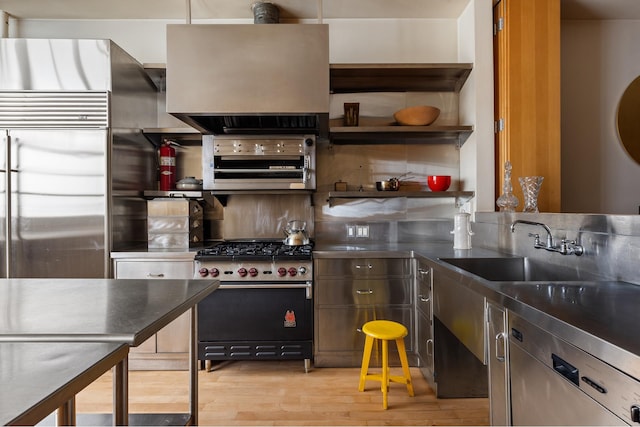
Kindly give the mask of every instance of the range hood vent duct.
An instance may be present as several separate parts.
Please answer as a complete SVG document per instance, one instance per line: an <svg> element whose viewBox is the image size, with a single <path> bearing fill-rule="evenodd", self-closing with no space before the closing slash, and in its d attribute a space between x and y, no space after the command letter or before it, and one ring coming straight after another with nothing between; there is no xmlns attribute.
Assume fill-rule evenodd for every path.
<svg viewBox="0 0 640 427"><path fill-rule="evenodd" d="M176 24L167 26L167 111L204 134L269 134L284 133L313 134L323 137L328 137L329 95L329 55L328 26L324 24L289 24L267 25L241 24L204 24L192 25Z"/></svg>
<svg viewBox="0 0 640 427"><path fill-rule="evenodd" d="M272 3L268 2L257 2L252 4L251 8L254 15L254 24L270 24L279 23L279 11L278 6Z"/></svg>

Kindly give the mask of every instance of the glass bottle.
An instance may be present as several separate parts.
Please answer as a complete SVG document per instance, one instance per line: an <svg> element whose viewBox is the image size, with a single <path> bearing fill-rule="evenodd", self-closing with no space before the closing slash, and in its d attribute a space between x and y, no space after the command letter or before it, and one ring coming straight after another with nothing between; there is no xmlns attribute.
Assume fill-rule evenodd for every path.
<svg viewBox="0 0 640 427"><path fill-rule="evenodd" d="M511 171L512 167L510 161L506 161L504 166L505 172L504 171L503 193L497 200L496 204L497 204L501 212L515 212L515 208L517 207L519 202L517 198L513 193L513 189L511 179Z"/></svg>

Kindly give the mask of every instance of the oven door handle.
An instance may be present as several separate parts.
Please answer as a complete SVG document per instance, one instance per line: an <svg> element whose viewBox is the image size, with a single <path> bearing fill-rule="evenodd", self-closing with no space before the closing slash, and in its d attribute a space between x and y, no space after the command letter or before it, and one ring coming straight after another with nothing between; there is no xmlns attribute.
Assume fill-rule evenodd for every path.
<svg viewBox="0 0 640 427"><path fill-rule="evenodd" d="M290 167L275 167L265 168L243 169L216 169L214 173L238 173L236 174L244 173L248 173L275 174L283 172L299 172L302 170L294 166Z"/></svg>
<svg viewBox="0 0 640 427"><path fill-rule="evenodd" d="M306 299L312 299L312 282L308 281L304 283L282 283L256 284L248 283L229 285L221 284L218 289L282 289L301 288L306 290Z"/></svg>

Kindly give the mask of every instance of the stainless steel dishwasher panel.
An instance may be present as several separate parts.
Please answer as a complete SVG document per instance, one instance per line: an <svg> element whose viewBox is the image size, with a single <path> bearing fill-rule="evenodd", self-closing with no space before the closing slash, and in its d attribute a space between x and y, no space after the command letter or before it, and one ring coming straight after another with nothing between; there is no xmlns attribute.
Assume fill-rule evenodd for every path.
<svg viewBox="0 0 640 427"><path fill-rule="evenodd" d="M626 425L623 421L569 383L518 346L513 344L510 350L512 405L512 426L542 425Z"/></svg>
<svg viewBox="0 0 640 427"><path fill-rule="evenodd" d="M511 383L512 420L514 425L639 425L632 420L632 416L640 416L640 382L589 354L543 330L510 312L508 316L509 328L509 358Z"/></svg>

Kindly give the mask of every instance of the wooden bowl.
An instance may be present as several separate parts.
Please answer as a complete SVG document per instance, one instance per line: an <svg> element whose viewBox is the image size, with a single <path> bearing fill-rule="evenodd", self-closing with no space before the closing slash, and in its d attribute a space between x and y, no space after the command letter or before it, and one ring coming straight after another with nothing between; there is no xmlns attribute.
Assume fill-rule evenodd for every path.
<svg viewBox="0 0 640 427"><path fill-rule="evenodd" d="M415 106L402 109L394 113L394 118L398 124L409 126L427 126L431 124L439 117L440 109L432 106Z"/></svg>

